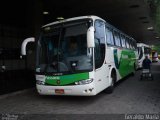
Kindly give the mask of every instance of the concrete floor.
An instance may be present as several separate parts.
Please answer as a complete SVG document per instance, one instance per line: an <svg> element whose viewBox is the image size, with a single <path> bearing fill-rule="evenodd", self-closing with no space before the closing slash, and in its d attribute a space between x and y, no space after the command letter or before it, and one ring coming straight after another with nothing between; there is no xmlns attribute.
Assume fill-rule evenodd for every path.
<svg viewBox="0 0 160 120"><path fill-rule="evenodd" d="M134 113L141 114L151 114L155 113L156 114L160 114L160 63L153 63L152 66L152 72L154 77L154 81L146 80L139 81L141 70L138 70L135 75L136 76L130 76L116 85L114 93L110 94L107 94L103 92L95 96L91 97L64 96L42 96L38 95L35 89L30 89L23 92L19 92L19 93L2 96L0 96L0 113L4 113L4 114L8 113L21 114L98 114L96 115L103 114L136 114Z"/></svg>

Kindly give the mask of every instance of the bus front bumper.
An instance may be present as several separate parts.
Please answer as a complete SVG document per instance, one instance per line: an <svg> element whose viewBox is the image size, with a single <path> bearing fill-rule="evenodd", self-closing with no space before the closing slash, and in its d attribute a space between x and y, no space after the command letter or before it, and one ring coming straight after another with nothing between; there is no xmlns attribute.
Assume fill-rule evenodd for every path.
<svg viewBox="0 0 160 120"><path fill-rule="evenodd" d="M91 84L81 85L65 86L52 86L40 85L36 84L36 86L37 90L40 95L66 95L81 96L93 96L97 94L95 89L94 85Z"/></svg>

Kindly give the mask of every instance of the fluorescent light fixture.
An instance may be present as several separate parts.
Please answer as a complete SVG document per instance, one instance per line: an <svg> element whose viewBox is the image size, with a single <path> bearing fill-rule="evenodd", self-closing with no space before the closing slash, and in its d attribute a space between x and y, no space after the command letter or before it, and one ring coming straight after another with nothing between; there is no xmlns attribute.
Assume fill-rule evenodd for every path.
<svg viewBox="0 0 160 120"><path fill-rule="evenodd" d="M50 13L46 11L43 12L44 15L48 15Z"/></svg>
<svg viewBox="0 0 160 120"><path fill-rule="evenodd" d="M65 18L61 17L57 17L57 20L63 20Z"/></svg>
<svg viewBox="0 0 160 120"><path fill-rule="evenodd" d="M159 39L160 37L159 36L154 37L157 39Z"/></svg>
<svg viewBox="0 0 160 120"><path fill-rule="evenodd" d="M147 30L151 30L155 29L151 26L152 27L148 27Z"/></svg>

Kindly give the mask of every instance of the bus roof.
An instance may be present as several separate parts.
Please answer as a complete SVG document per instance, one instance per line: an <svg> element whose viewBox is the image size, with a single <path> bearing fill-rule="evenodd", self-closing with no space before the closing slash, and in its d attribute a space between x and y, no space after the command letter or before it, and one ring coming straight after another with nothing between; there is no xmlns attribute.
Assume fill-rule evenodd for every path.
<svg viewBox="0 0 160 120"><path fill-rule="evenodd" d="M137 43L137 47L143 47L143 46L151 48L150 47L150 46L144 43Z"/></svg>
<svg viewBox="0 0 160 120"><path fill-rule="evenodd" d="M86 19L88 18L89 20L89 18L94 20L95 21L97 19L104 21L107 25L122 33L126 36L128 36L128 38L130 38L135 41L137 41L135 39L128 35L123 32L112 25L103 19L97 16L93 15L87 15L89 16L84 16L74 17L70 18L57 21L47 24L43 26L42 27L42 28L52 26L50 25L54 25L60 23L64 23L65 22L77 20Z"/></svg>
<svg viewBox="0 0 160 120"><path fill-rule="evenodd" d="M47 24L41 27L44 28L42 27L47 27L52 25L65 22L77 20L90 18L94 20L97 19L101 19L99 20L106 21L101 18L97 16L93 15L88 15L90 16L82 16L70 18L57 21Z"/></svg>

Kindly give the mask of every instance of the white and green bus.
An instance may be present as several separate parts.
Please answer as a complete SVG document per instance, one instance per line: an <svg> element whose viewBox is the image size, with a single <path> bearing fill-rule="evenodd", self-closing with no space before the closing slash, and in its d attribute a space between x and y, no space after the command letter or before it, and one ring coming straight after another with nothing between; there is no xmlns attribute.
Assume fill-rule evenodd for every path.
<svg viewBox="0 0 160 120"><path fill-rule="evenodd" d="M145 60L145 56L148 56L151 61L150 55L151 57L151 47L149 45L142 43L137 43L138 55L138 68L142 68L142 65L144 58Z"/></svg>
<svg viewBox="0 0 160 120"><path fill-rule="evenodd" d="M108 93L112 93L116 82L128 75L135 72L137 61L136 41L135 40L111 25L104 20L96 16L81 16L83 17L78 17L66 19L48 24L42 27L42 31L39 39L37 43L36 78L36 87L39 94L44 95L67 95L88 96L92 96L97 94L104 90L108 92ZM28 42L33 42L35 38L27 38L22 44L22 55L26 55L26 46ZM73 47L73 51L69 50Z"/></svg>

